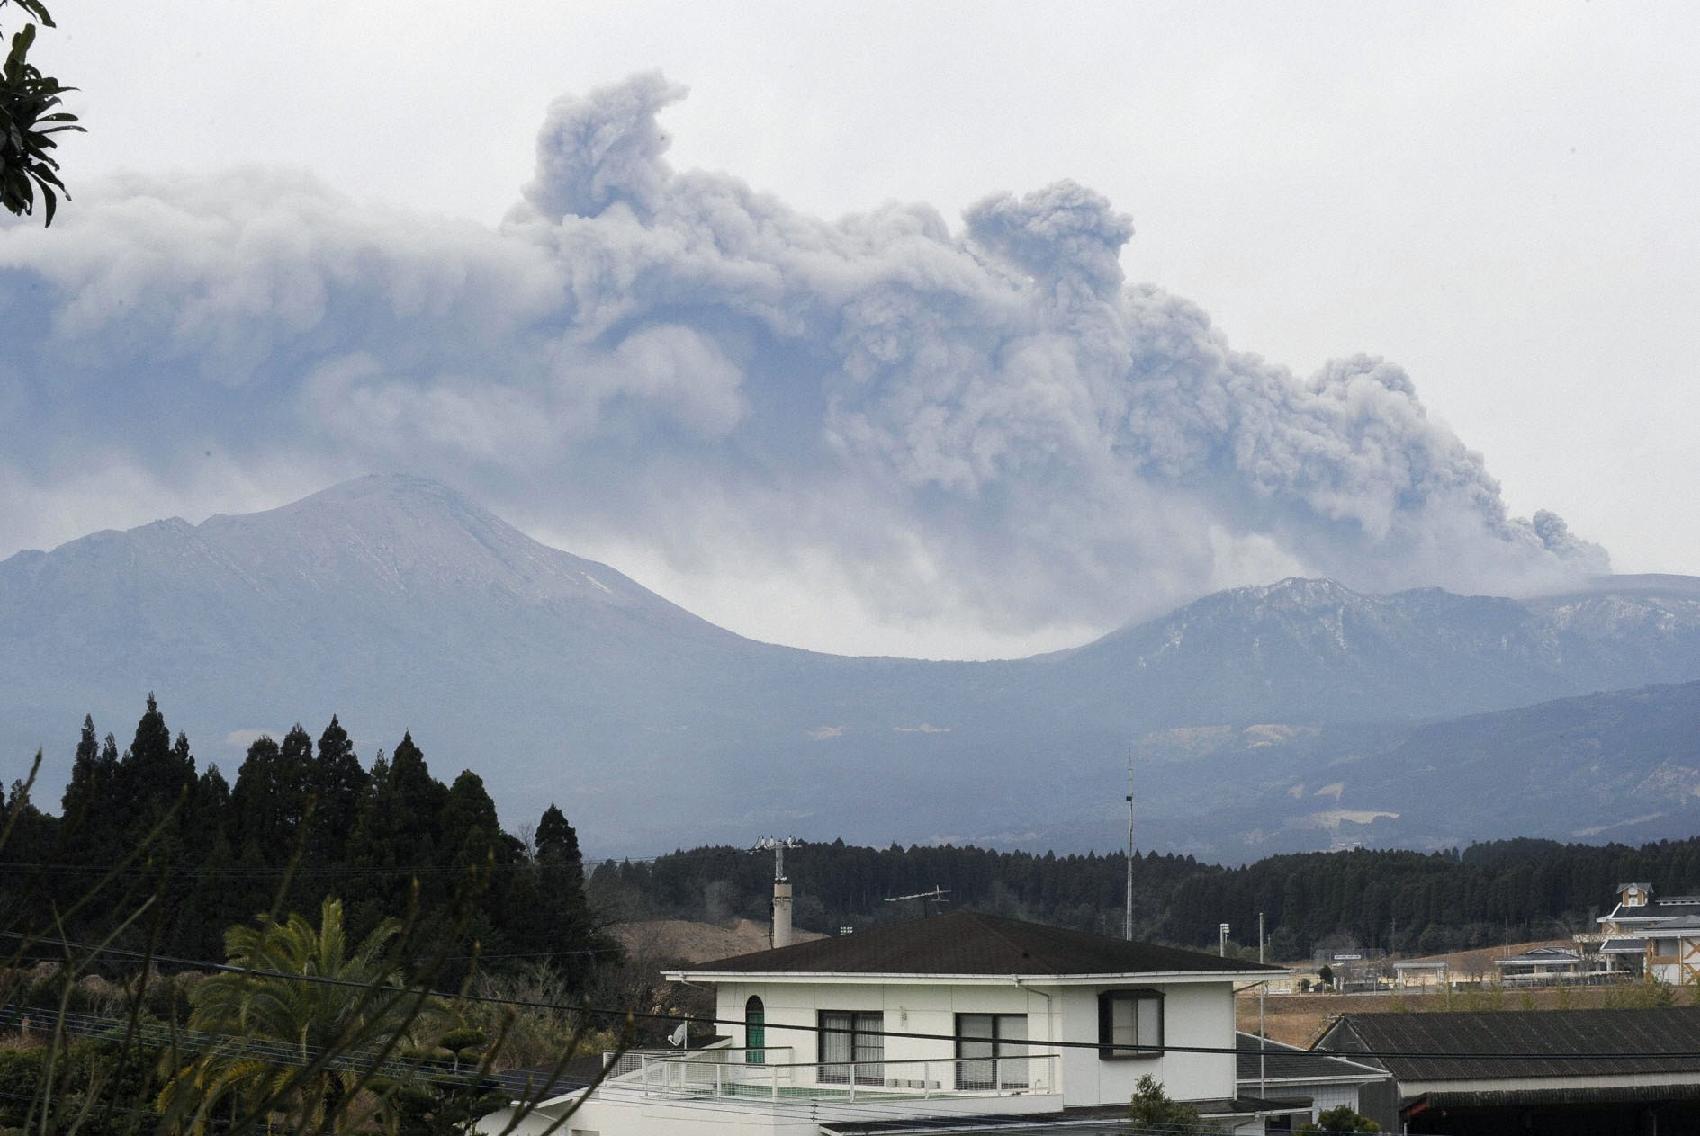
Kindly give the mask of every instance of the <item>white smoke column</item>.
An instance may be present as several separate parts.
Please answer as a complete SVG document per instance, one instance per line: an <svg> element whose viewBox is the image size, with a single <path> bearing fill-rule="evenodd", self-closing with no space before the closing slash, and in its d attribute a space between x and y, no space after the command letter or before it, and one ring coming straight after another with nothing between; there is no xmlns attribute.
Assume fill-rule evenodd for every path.
<svg viewBox="0 0 1700 1136"><path fill-rule="evenodd" d="M206 500L209 468L292 471L279 484L376 468L432 473L589 547L617 543L649 550L686 574L769 570L821 587L844 588L884 620L956 618L1015 633L1067 622L1104 626L1212 588L1302 571L1377 590L1416 585L1516 592L1605 570L1605 556L1549 513L1513 520L1481 458L1428 415L1402 370L1365 356L1333 362L1308 381L1228 347L1201 310L1150 285L1125 285L1119 265L1133 225L1092 190L1068 182L975 204L957 231L929 207L893 205L834 222L806 216L726 175L671 171L657 114L685 92L654 74L553 104L539 136L536 176L500 231L355 205L300 175L262 170L91 186L50 232L15 224L0 231L0 317L8 330L7 369L0 374L1 531L27 531L55 489L108 467L164 497Z"/></svg>

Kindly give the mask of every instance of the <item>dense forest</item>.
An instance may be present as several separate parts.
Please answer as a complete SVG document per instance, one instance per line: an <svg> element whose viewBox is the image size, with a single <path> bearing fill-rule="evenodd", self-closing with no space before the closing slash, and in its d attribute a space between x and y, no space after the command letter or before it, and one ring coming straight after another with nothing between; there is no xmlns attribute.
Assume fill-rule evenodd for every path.
<svg viewBox="0 0 1700 1136"><path fill-rule="evenodd" d="M1434 853L1365 850L1276 856L1232 869L1150 851L1135 857L1135 924L1138 937L1197 947L1215 945L1218 923L1229 922L1237 943L1253 946L1259 912L1265 914L1273 958L1296 960L1321 947L1349 943L1418 954L1596 930L1593 920L1615 901L1614 886L1625 879L1647 880L1666 893L1687 892L1700 882L1700 837L1638 847L1507 840ZM940 886L949 904L1119 935L1127 864L1123 854L1064 855L934 846L867 848L833 842L788 851L785 868L795 887L797 924L820 932L919 914L921 901L887 901ZM772 858L722 846L677 852L648 862L604 862L593 867L588 886L593 906L621 918L672 917L718 920L733 916L767 918Z"/></svg>
<svg viewBox="0 0 1700 1136"><path fill-rule="evenodd" d="M475 943L483 959L539 958L556 961L564 974L585 976L599 957L619 954L587 908L579 840L562 811L551 804L520 838L503 830L479 776L467 770L446 785L434 777L411 735L364 766L335 717L315 741L299 724L279 741L265 735L253 741L231 785L215 764L199 770L186 736L172 736L152 695L128 746L121 751L113 735L98 739L93 721L86 718L58 817L33 805L26 780L14 781L9 794L11 827L0 855L0 924L10 929L94 942L116 933L116 946L189 961L222 959L225 929L265 913L312 912L328 897L343 901L351 934L364 936L386 918L409 916L417 943L455 944L454 954L436 961L438 974L450 978L465 970ZM113 914L145 908L146 914L120 929Z"/></svg>
<svg viewBox="0 0 1700 1136"><path fill-rule="evenodd" d="M12 828L0 858L0 923L55 911L67 939L103 937L114 930L111 913L157 896L147 916L119 932L118 943L165 956L216 960L225 928L267 911L312 911L327 897L344 901L352 934L364 934L386 917L414 910L426 941L462 943L446 969L452 974L475 945L485 961L544 960L579 984L620 953L605 929L612 922L662 917L767 919L772 857L733 847L704 847L643 859L585 864L572 825L554 804L515 835L504 830L476 772L464 771L447 784L435 779L411 736L364 765L334 718L315 740L299 725L281 739L257 738L229 784L215 765L199 770L187 738L173 735L151 696L127 748L85 720L58 817L31 804L23 780L10 789ZM1228 921L1239 944L1253 944L1258 913L1265 914L1274 958L1294 959L1343 941L1421 953L1590 930L1621 880L1642 878L1668 894L1700 885L1700 838L1633 847L1510 840L1433 853L1371 850L1276 856L1235 868L1200 863L1190 857L1144 852L1135 861L1135 924L1143 938L1197 947L1214 945L1217 925ZM822 931L921 914L919 902L888 900L940 886L951 904L1112 933L1120 930L1126 860L1120 853L1068 855L943 846L868 848L838 842L805 844L787 854L799 926ZM98 885L100 902L78 903Z"/></svg>

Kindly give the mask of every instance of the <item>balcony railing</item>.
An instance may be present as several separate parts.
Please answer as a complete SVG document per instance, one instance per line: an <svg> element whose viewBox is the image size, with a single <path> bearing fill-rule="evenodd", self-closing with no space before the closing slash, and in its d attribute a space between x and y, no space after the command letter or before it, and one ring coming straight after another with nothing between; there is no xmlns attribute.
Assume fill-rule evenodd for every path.
<svg viewBox="0 0 1700 1136"><path fill-rule="evenodd" d="M753 1064L759 1066L768 1061L791 1062L795 1053L792 1046L779 1045L747 1048L720 1046L693 1051L682 1051L677 1049L627 1050L605 1052L603 1058L608 1080L640 1072L650 1060L683 1059L699 1062L732 1062Z"/></svg>
<svg viewBox="0 0 1700 1136"><path fill-rule="evenodd" d="M786 1047L765 1047L763 1063L746 1063L744 1050L707 1050L692 1054L639 1052L622 1057L634 1065L622 1078L629 1084L640 1085L645 1095L724 1097L776 1101L803 1098L819 1100L896 1100L968 1095L1009 1095L1055 1092L1057 1054L1008 1055L995 1057L807 1062L778 1060Z"/></svg>

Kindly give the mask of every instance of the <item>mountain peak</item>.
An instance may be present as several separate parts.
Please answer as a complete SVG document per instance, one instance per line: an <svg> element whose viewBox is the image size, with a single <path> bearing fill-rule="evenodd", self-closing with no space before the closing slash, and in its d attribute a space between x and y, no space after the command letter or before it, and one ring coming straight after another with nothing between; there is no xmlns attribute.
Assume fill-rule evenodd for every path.
<svg viewBox="0 0 1700 1136"><path fill-rule="evenodd" d="M256 578L271 577L281 569L301 584L328 590L344 590L357 581L382 593L424 598L474 590L491 594L505 593L529 601L573 600L595 604L682 612L610 567L539 543L454 489L432 479L404 473L371 474L339 483L286 505L259 513L210 517L195 533L217 556Z"/></svg>
<svg viewBox="0 0 1700 1136"><path fill-rule="evenodd" d="M218 514L208 518L208 525L258 516L303 514L319 516L356 511L369 517L384 512L401 512L418 516L433 513L497 525L505 524L461 493L436 480L406 473L374 473L337 483L288 504L256 514Z"/></svg>
<svg viewBox="0 0 1700 1136"><path fill-rule="evenodd" d="M1332 579L1324 577L1295 577L1285 578L1273 584L1233 590L1230 594L1238 593L1257 599L1307 605L1322 603L1334 603L1369 598Z"/></svg>

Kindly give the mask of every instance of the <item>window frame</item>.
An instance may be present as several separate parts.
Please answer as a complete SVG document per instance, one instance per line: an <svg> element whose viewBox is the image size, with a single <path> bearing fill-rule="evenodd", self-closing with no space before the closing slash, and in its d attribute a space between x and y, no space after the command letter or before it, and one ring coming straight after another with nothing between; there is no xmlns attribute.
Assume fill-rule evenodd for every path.
<svg viewBox="0 0 1700 1136"><path fill-rule="evenodd" d="M1162 1057L1166 1034L1165 992L1161 988L1147 987L1127 987L1102 990L1098 996L1099 1018L1099 1056L1101 1060L1148 1060ZM1133 1044L1152 1048L1133 1051L1115 1048L1113 1025L1114 1005L1118 1002L1132 1002L1136 1036ZM1139 1003L1143 1001L1153 1001L1156 1006L1156 1038L1151 1040L1137 1036L1139 1016Z"/></svg>
<svg viewBox="0 0 1700 1136"><path fill-rule="evenodd" d="M1018 1059L1031 1057L1031 1015L1025 1012L957 1012L954 1016L956 1086L959 1091L965 1088L964 1066L969 1062L985 1061L991 1065L993 1084L999 1087L1015 1089L1031 1088L1030 1067ZM968 1036L964 1018L991 1018L991 1037L977 1039L990 1042L991 1057L970 1057L963 1054L964 1041ZM1020 1039L1003 1037L1003 1023L1005 1019L1022 1019L1023 1035ZM1005 1062L1020 1070L1020 1080L1006 1080L1000 1075L1006 1067ZM1015 1048L1022 1052L1007 1052Z"/></svg>
<svg viewBox="0 0 1700 1136"><path fill-rule="evenodd" d="M816 1082L825 1084L883 1085L885 1080L884 1037L884 1010L853 1010L817 1009L817 1055ZM825 1052L829 1035L848 1039L849 1060L828 1069ZM850 1023L847 1029L827 1025L827 1015L842 1015L849 1018ZM877 1043L878 1055L863 1057L862 1050L874 1048L861 1044L864 1038Z"/></svg>
<svg viewBox="0 0 1700 1136"><path fill-rule="evenodd" d="M759 1065L766 1063L765 1027L765 1003L759 995L752 994L747 998L745 1006L745 1063Z"/></svg>

